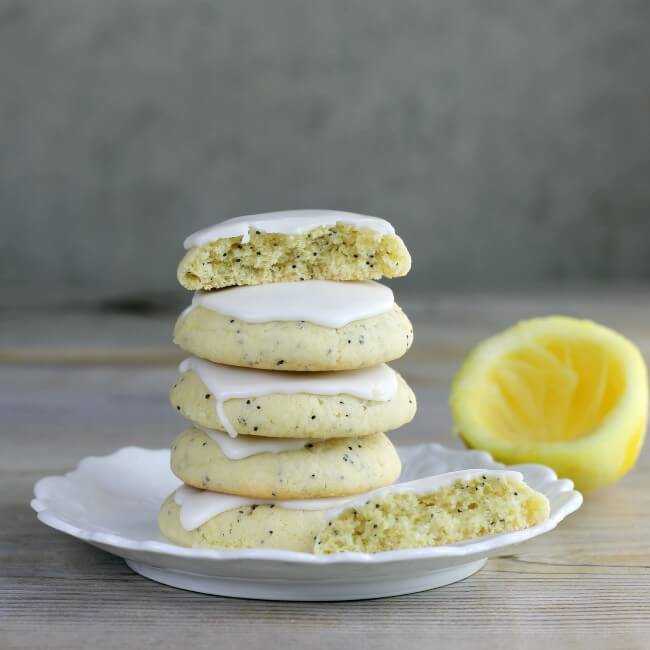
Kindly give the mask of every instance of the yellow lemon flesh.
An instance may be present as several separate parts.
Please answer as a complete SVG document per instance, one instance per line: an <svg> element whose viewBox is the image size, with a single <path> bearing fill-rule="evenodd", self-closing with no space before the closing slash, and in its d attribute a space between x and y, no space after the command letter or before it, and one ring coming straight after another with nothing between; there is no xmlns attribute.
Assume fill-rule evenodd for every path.
<svg viewBox="0 0 650 650"><path fill-rule="evenodd" d="M633 466L639 454L645 436L648 402L648 383L645 363L638 349L628 340L613 330L589 321L557 316L524 321L481 343L470 354L453 381L450 403L455 429L470 447L487 450L499 461L509 463L535 462L550 466L562 477L572 478L578 489L586 492L613 483Z"/></svg>

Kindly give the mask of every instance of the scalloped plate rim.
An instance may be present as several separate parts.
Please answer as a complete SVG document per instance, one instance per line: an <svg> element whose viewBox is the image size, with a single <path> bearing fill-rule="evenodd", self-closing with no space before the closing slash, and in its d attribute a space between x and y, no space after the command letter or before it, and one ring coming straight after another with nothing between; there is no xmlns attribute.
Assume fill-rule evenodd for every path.
<svg viewBox="0 0 650 650"><path fill-rule="evenodd" d="M488 555L497 550L517 544L552 530L566 517L577 510L582 504L582 495L574 489L572 481L565 479L558 479L556 473L549 467L537 464L521 464L509 468L526 472L536 471L545 478L544 485L559 485L559 491L555 498L566 495L565 500L547 520L536 526L525 530L485 537L461 543L441 546L388 551L372 554L356 552L346 552L329 555L321 555L277 549L199 549L182 547L171 543L154 540L139 541L111 533L83 529L55 513L47 502L51 494L45 494L46 485L56 478L69 480L93 462L113 462L132 453L162 455L170 450L127 446L118 449L104 456L88 456L79 461L77 467L61 476L45 476L34 484L34 497L30 503L42 523L90 544L110 546L118 556L119 550L142 551L162 556L172 556L224 562L240 560L269 561L303 565L350 564L376 564L423 559L454 559L481 554ZM435 443L424 443L417 445L398 447L402 451L425 448L441 456L468 454L485 457L486 467L507 467L494 460L488 452L477 450L457 450Z"/></svg>

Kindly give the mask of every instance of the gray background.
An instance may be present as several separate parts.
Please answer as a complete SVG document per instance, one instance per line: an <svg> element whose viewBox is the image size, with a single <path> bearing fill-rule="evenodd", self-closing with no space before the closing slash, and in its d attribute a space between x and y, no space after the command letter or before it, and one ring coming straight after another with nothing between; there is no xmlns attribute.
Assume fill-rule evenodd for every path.
<svg viewBox="0 0 650 650"><path fill-rule="evenodd" d="M413 0L360 2L145 0L0 1L0 287L70 288L133 292L173 288L182 237L199 227L238 214L296 207L331 207L376 214L394 222L414 254L414 269L400 287L461 287L646 281L650 275L650 1L613 0L511 1Z"/></svg>

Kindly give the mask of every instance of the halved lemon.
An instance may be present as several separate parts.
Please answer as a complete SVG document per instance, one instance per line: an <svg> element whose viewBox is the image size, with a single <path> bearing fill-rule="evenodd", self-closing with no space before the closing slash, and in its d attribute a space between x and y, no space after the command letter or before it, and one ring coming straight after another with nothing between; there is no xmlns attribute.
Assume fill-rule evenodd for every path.
<svg viewBox="0 0 650 650"><path fill-rule="evenodd" d="M450 403L455 429L470 447L487 450L498 460L509 464L527 462L542 463L555 469L559 476L571 478L579 489L586 492L613 483L631 469L639 454L645 435L648 404L648 383L646 365L637 347L617 332L590 321L558 316L552 316L524 321L479 344L468 356L452 384Z"/></svg>

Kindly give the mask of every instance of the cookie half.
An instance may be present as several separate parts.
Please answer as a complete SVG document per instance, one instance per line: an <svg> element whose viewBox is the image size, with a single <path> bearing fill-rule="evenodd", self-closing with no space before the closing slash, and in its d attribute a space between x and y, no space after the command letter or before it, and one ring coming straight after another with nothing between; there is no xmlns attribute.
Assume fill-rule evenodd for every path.
<svg viewBox="0 0 650 650"><path fill-rule="evenodd" d="M218 414L218 396L214 391L215 386L210 380L210 362L196 359L194 367L200 370L189 369L181 373L170 391L170 403L182 415L196 424L212 429L227 431L221 415L228 421L231 434L271 437L314 438L318 439L364 436L399 428L410 421L416 413L416 400L413 392L400 375L390 370L395 376L395 390L389 399L381 400L368 399L343 392L331 395L311 393L306 390L295 393L278 393L227 399ZM250 381L255 381L255 375L287 376L291 379L299 373L277 373L271 371L239 370L239 372L253 374ZM331 373L335 380L343 382L342 373ZM206 369L206 376L201 376L201 368ZM313 381L322 379L319 373ZM232 382L226 377L225 385ZM346 372L371 372L367 370ZM308 380L314 373L306 374Z"/></svg>
<svg viewBox="0 0 650 650"><path fill-rule="evenodd" d="M326 210L300 210L241 217L227 221L191 235L184 244L188 250L178 267L177 276L183 288L209 290L223 287L316 279L333 280L361 280L403 276L410 270L411 258L403 242L388 222L364 215Z"/></svg>
<svg viewBox="0 0 650 650"><path fill-rule="evenodd" d="M526 529L541 523L548 518L550 509L547 497L528 486L519 472L496 470L465 470L394 485L351 500L342 509L327 514L328 522L319 535L315 547L315 553L358 552L374 553L393 550L453 544L486 536Z"/></svg>
<svg viewBox="0 0 650 650"><path fill-rule="evenodd" d="M267 451L270 440L246 435L245 440L231 439L225 434L191 428L180 434L174 443L171 454L171 467L174 474L186 484L204 490L267 499L306 499L354 495L391 484L398 478L401 468L399 457L389 439L382 433L360 438L341 438L329 440L274 440L276 451Z"/></svg>

